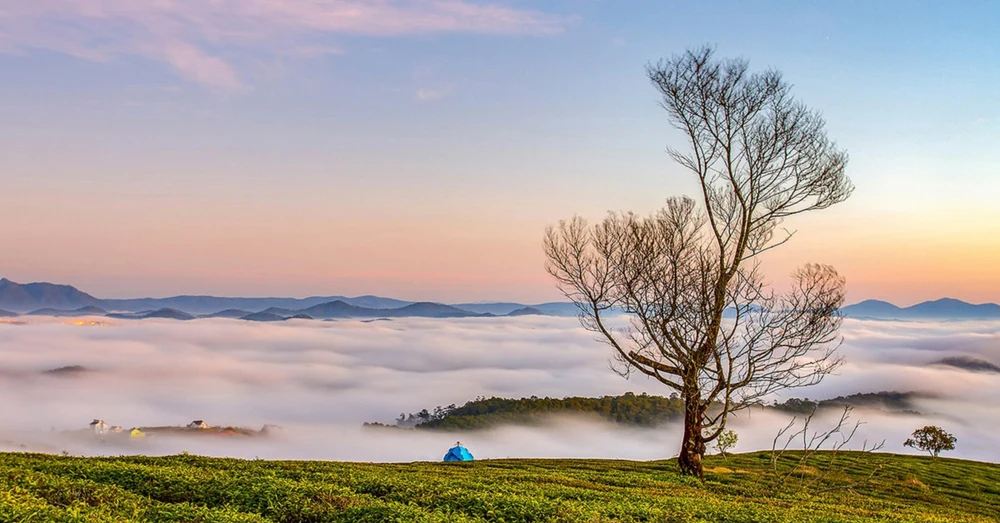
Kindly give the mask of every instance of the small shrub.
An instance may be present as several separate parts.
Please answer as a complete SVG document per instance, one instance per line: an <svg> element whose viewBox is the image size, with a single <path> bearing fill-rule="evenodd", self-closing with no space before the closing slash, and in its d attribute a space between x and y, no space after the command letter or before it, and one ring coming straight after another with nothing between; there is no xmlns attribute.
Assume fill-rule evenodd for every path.
<svg viewBox="0 0 1000 523"><path fill-rule="evenodd" d="M738 434L732 430L725 430L717 437L715 444L715 449L725 458L727 458L727 452L735 447L738 442Z"/></svg>

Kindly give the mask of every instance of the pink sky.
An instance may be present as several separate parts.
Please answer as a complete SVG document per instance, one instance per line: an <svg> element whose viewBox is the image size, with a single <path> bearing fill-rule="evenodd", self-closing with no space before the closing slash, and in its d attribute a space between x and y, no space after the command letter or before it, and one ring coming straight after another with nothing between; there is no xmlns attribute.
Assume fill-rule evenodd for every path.
<svg viewBox="0 0 1000 523"><path fill-rule="evenodd" d="M753 67L783 70L798 97L823 112L831 136L852 155L847 172L858 188L849 202L787 223L800 234L768 257L766 268L777 285L802 262L832 263L848 280L849 302L878 297L903 305L948 296L974 302L1000 302L1000 163L995 152L1000 139L1000 40L995 37L993 6L970 10L880 2L872 5L705 3L466 0L246 0L149 2L136 0L39 0L0 2L0 277L68 283L99 296L376 294L414 300L538 302L561 299L543 268L541 240L545 226L576 214L599 220L607 210L653 211L670 195L696 193L691 177L671 163L664 148L684 143L671 129L643 72L647 62L708 42L718 45L719 56L745 56Z"/></svg>
<svg viewBox="0 0 1000 523"><path fill-rule="evenodd" d="M407 203L401 199L380 216L368 216L362 207L319 202L306 195L294 203L242 206L217 202L107 200L98 205L74 203L76 198L66 193L62 199L52 199L46 212L34 212L30 199L18 209L23 217L18 227L7 227L0 259L3 275L16 281L42 280L69 283L102 297L159 296L196 293L248 296L262 295L375 294L402 298L448 301L511 300L536 303L560 298L544 270L540 242L544 226L572 213L573 201L554 203L552 209L509 213L489 199L476 208L459 202ZM908 213L860 214L849 204L788 223L799 230L791 242L765 259L768 272L777 284L797 265L804 262L833 263L848 279L850 301L879 297L902 305L947 296L975 302L996 301L1000 293L1000 222L987 211L967 216L962 234L957 234L931 214L921 221Z"/></svg>

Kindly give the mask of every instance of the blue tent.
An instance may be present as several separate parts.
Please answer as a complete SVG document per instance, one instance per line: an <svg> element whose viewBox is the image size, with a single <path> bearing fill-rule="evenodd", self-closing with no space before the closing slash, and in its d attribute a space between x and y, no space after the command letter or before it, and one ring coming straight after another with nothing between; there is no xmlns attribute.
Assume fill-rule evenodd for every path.
<svg viewBox="0 0 1000 523"><path fill-rule="evenodd" d="M475 457L459 442L447 452L442 461L473 461Z"/></svg>

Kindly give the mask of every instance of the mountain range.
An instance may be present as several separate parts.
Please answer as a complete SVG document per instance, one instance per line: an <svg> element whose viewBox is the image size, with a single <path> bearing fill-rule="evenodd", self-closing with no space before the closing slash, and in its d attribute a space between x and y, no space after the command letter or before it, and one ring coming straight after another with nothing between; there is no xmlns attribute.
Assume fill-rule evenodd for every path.
<svg viewBox="0 0 1000 523"><path fill-rule="evenodd" d="M104 307L110 310L135 311L172 308L195 314L207 314L229 309L252 311L260 311L272 307L290 310L297 310L335 301L343 301L357 306L380 309L396 308L408 305L413 302L367 295L358 297L332 296L316 296L304 298L245 298L202 296L189 296L185 295L166 298L112 299L101 300Z"/></svg>
<svg viewBox="0 0 1000 523"><path fill-rule="evenodd" d="M355 297L335 296L316 296L305 298L246 298L185 295L163 298L116 299L99 299L72 286L40 282L22 284L3 278L0 282L0 317L23 314L71 317L89 315L106 315L111 317L132 319L155 318L191 319L198 318L228 318L261 321L274 321L292 318L331 319L342 318L361 318L365 319L411 317L448 318L537 315L562 316L576 316L577 306L568 302L554 302L531 305L513 302L494 302L447 304L428 302L415 302L369 295ZM844 307L842 311L847 317L872 319L1000 319L1000 304L973 304L950 298L944 298L907 307L900 307L886 301L868 300Z"/></svg>
<svg viewBox="0 0 1000 523"><path fill-rule="evenodd" d="M100 307L104 304L100 300L71 286L48 283L37 283L19 284L2 277L0 281L0 308L15 312L26 312L43 308L66 309L74 309L86 306L95 306Z"/></svg>
<svg viewBox="0 0 1000 523"><path fill-rule="evenodd" d="M518 303L471 303L450 305L430 302L415 302L369 295L355 297L335 296L316 296L305 298L248 298L187 295L163 298L115 299L100 299L68 285L60 285L42 282L22 284L3 278L0 282L0 316L12 317L23 314L28 315L67 317L98 315L121 319L167 318L181 320L200 318L228 318L255 321L276 321L295 318L313 319L360 318L366 319L410 317L446 318L538 315L571 316L576 315L576 307L571 303L556 302L530 305Z"/></svg>
<svg viewBox="0 0 1000 523"><path fill-rule="evenodd" d="M868 300L852 305L847 306L842 309L845 316L857 318L886 319L1000 319L1000 305L994 303L974 304L951 298L944 298L936 300L923 302L909 307L900 307L888 302L877 300Z"/></svg>

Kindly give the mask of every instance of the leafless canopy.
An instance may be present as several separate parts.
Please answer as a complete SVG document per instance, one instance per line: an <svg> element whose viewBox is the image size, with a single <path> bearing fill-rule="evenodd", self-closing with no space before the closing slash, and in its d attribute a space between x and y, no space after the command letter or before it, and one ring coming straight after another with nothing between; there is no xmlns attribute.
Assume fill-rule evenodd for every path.
<svg viewBox="0 0 1000 523"><path fill-rule="evenodd" d="M814 384L840 363L834 353L845 282L830 266L809 264L794 273L792 289L779 293L769 288L760 271L757 256L786 242L793 233L777 230L786 217L828 207L846 199L853 189L844 172L848 156L826 137L823 118L789 96L789 86L775 70L752 74L744 60L714 60L711 48L701 48L648 67L648 75L662 96L661 105L688 143L689 150L668 149L671 156L701 182L699 198L670 197L665 208L649 216L613 212L600 223L590 225L579 217L548 228L544 244L548 270L563 292L580 307L582 323L613 347L623 375L636 371L652 377L680 393L688 405L686 429L695 440L690 450L704 455L704 443L714 439L724 430L728 414L780 389ZM611 315L624 311L631 320L625 326Z"/></svg>

